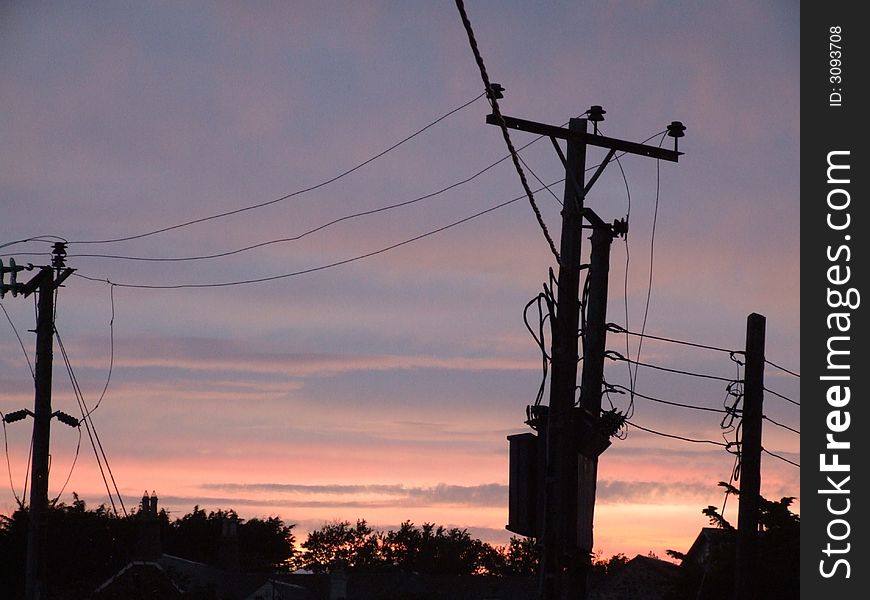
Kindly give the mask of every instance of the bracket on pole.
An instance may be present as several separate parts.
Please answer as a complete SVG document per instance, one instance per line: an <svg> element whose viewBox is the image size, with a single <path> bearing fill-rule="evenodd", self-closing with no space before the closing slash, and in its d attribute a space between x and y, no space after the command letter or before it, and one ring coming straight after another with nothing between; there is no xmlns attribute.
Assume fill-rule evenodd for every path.
<svg viewBox="0 0 870 600"><path fill-rule="evenodd" d="M654 146L632 142L604 136L574 131L566 128L539 123L502 115L505 126L512 129L534 133L554 138L579 140L589 145L617 150L628 153L676 162L683 153L676 150L670 150ZM486 117L487 124L500 125L501 123L495 115L491 114ZM678 128L673 128L676 133Z"/></svg>

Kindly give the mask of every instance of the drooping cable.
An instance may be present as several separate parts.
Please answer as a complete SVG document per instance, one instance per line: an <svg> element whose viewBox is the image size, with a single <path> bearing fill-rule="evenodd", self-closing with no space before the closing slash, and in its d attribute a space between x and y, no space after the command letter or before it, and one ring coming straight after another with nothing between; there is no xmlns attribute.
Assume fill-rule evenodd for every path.
<svg viewBox="0 0 870 600"><path fill-rule="evenodd" d="M372 257L437 234L507 206L525 198L525 196L519 196L510 200L503 202L441 227L374 251L319 266L283 274L249 279L215 283L195 283L160 285L111 282L115 287L145 289L180 289L225 287L260 283L289 278L325 270ZM72 275L88 280L98 282L107 282L107 278L100 278L89 276L77 272ZM565 179L549 184L554 185Z"/></svg>
<svg viewBox="0 0 870 600"><path fill-rule="evenodd" d="M82 438L81 426L78 427L78 439L76 448L74 458L66 478L60 490L53 500L51 500L50 504L54 505L60 498L68 485L79 458Z"/></svg>
<svg viewBox="0 0 870 600"><path fill-rule="evenodd" d="M5 415L1 410L0 413L0 422L2 422L4 441L4 445L7 468L9 484L13 495L19 507L23 509L24 505L21 498L18 495L15 488L13 480L10 457L9 453L8 438L6 426Z"/></svg>
<svg viewBox="0 0 870 600"><path fill-rule="evenodd" d="M790 460L778 454L768 450L762 446L761 450L767 454L773 457L792 465L800 469L800 464Z"/></svg>
<svg viewBox="0 0 870 600"><path fill-rule="evenodd" d="M641 398L654 402L667 405L683 408L702 411L713 412L723 414L728 412L724 409L714 408L676 402L662 399L642 394L639 392L635 391L634 395ZM621 389L629 392L631 388L618 384L613 384L613 388Z"/></svg>
<svg viewBox="0 0 870 600"><path fill-rule="evenodd" d="M604 357L617 361L624 361L631 362L632 364L663 371L695 377L722 381L729 382L734 381L731 379L714 375L693 372L684 370L665 367L634 360L627 359L620 354L614 351L607 351Z"/></svg>
<svg viewBox="0 0 870 600"><path fill-rule="evenodd" d="M779 365L769 360L765 359L765 363L795 377L800 378L800 374Z"/></svg>
<svg viewBox="0 0 870 600"><path fill-rule="evenodd" d="M794 400L786 396L774 391L764 387L764 391L774 395L795 405L800 407L800 402Z"/></svg>
<svg viewBox="0 0 870 600"><path fill-rule="evenodd" d="M524 190L544 236L558 265L560 261L559 253L545 223L535 200L534 195L527 181L516 150L513 145L506 125L498 104L496 92L491 83L475 38L473 30L465 8L463 0L456 0L456 5L459 12L476 62L484 85L485 93L498 122L505 142L513 160L514 165Z"/></svg>
<svg viewBox="0 0 870 600"><path fill-rule="evenodd" d="M225 257L276 244L292 242L299 240L337 224L362 217L380 213L415 204L435 197L472 181L508 159L511 155L506 155L465 178L434 191L412 199L342 216L319 225L294 236L269 240L233 250L210 254L180 257L151 257L101 254L70 254L67 258L94 258L151 262L176 262L205 260ZM521 147L520 151L540 140L544 136L539 136ZM560 182L556 182L545 187L551 187Z"/></svg>
<svg viewBox="0 0 870 600"><path fill-rule="evenodd" d="M26 349L15 325L5 307L1 302L0 304L0 308L3 312L13 331L18 341L23 353L30 371L32 378L35 379L35 372Z"/></svg>
<svg viewBox="0 0 870 600"><path fill-rule="evenodd" d="M792 432L800 436L800 430L789 426L779 422L771 418L766 415L763 415L762 418L767 421L774 425L784 429Z"/></svg>
<svg viewBox="0 0 870 600"><path fill-rule="evenodd" d="M238 214L272 205L326 186L354 172L387 154L457 112L472 104L485 95L480 94L474 98L453 109L386 149L351 168L315 185L295 191L275 199L201 218L195 219L170 226L135 235L110 239L94 240L81 240L69 242L73 244L98 244L128 241L151 236L196 224Z"/></svg>
<svg viewBox="0 0 870 600"><path fill-rule="evenodd" d="M693 443L704 443L724 447L728 447L725 443L712 440L702 439L696 439L658 431L644 427L630 420L626 420L627 423L643 431L660 436Z"/></svg>
<svg viewBox="0 0 870 600"><path fill-rule="evenodd" d="M614 323L608 323L606 326L608 331L616 333L624 333L627 335L640 337L682 345L734 354L743 354L743 351L735 350L704 344L648 334L644 334L630 331Z"/></svg>
<svg viewBox="0 0 870 600"><path fill-rule="evenodd" d="M102 461L105 465L105 469L108 473L124 515L127 516L127 512L107 457L94 423L86 404L85 400L59 333L55 327L54 332L72 383L82 416L82 422L84 422L96 456L102 475L103 469L100 458L102 455ZM118 513L108 482L103 474L103 479L106 486L110 501L116 514Z"/></svg>
<svg viewBox="0 0 870 600"><path fill-rule="evenodd" d="M114 361L114 325L115 315L114 284L107 282L110 287L110 292L111 314L109 325L110 334L109 338L110 346L110 357L107 378L99 398L93 408L91 408L85 416L86 419L97 410L101 404L104 398L110 383L112 377Z"/></svg>

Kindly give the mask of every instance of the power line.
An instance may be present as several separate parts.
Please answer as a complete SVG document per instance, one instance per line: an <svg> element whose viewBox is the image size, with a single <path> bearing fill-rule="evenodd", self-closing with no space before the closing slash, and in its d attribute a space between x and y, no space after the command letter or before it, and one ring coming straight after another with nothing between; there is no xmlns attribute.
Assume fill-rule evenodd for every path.
<svg viewBox="0 0 870 600"><path fill-rule="evenodd" d="M176 262L202 260L220 258L275 244L296 241L342 222L407 206L429 199L468 183L510 158L508 154L466 178L453 183L440 189L413 199L347 215L334 219L295 236L275 239L228 251L206 255L199 255L183 257L152 257L100 254L70 254L67 258L94 258L151 262ZM542 185L536 192L545 189L549 191L551 187L561 182L561 180L548 185L541 181L534 172L529 169ZM543 136L539 136L517 149L520 152L540 140ZM17 253L17 255L27 254L40 256L49 255L49 253ZM594 165L585 170L589 171L595 169L601 165ZM619 160L616 158L610 160Z"/></svg>
<svg viewBox="0 0 870 600"><path fill-rule="evenodd" d="M78 428L78 439L73 461L65 481L56 497L49 504L55 504L59 500L66 488L70 480L78 460L80 452L82 438L81 425Z"/></svg>
<svg viewBox="0 0 870 600"><path fill-rule="evenodd" d="M800 379L800 374L797 373L779 365L769 360L765 359L765 363L770 365L784 372L794 376Z"/></svg>
<svg viewBox="0 0 870 600"><path fill-rule="evenodd" d="M629 363L654 369L673 373L686 375L701 378L730 382L735 381L731 379L718 376L670 368L660 366L633 360L625 358L620 354L614 351L606 351L606 357L612 360L619 360L629 362Z"/></svg>
<svg viewBox="0 0 870 600"><path fill-rule="evenodd" d="M800 402L794 400L783 395L779 393L764 387L764 391L768 392L797 406L800 406Z"/></svg>
<svg viewBox="0 0 870 600"><path fill-rule="evenodd" d="M443 120L479 100L485 94L481 94L453 109L386 149L351 168L315 185L301 189L272 200L209 216L192 220L140 234L117 238L98 240L82 240L69 242L75 244L95 244L112 243L139 239L192 225L257 209L287 200L291 198L326 186L352 173L383 156L432 127Z"/></svg>
<svg viewBox="0 0 870 600"><path fill-rule="evenodd" d="M641 334L645 333L648 317L651 299L651 293L653 285L654 271L654 253L656 230L658 214L660 194L660 160L656 158L656 191L650 241L648 287L641 329ZM638 343L636 359L640 360L644 337L641 337ZM638 373L635 367L634 376L631 380L632 388L636 387L636 382ZM665 136L663 133L658 145L661 147Z"/></svg>
<svg viewBox="0 0 870 600"><path fill-rule="evenodd" d="M800 469L800 464L790 460L786 458L768 450L763 447L760 449L767 454L773 456L773 457L792 465Z"/></svg>
<svg viewBox="0 0 870 600"><path fill-rule="evenodd" d="M464 179L460 180L433 192L417 197L413 199L347 215L334 219L295 236L270 240L234 250L214 254L183 257L140 257L117 255L95 254L71 254L67 258L98 258L124 260L158 262L175 262L200 260L220 258L275 244L297 241L310 235L342 222L365 216L379 213L414 204L434 197L470 182L493 168L508 159L510 155L505 156ZM521 151L540 140L544 136L539 136L518 149ZM560 182L556 182L546 187L551 187Z"/></svg>
<svg viewBox="0 0 870 600"><path fill-rule="evenodd" d="M8 438L6 426L5 414L0 410L0 422L2 422L4 441L4 446L7 466L8 478L12 494L21 509L24 505L21 499L18 495L15 489L12 474L8 443Z"/></svg>
<svg viewBox="0 0 870 600"><path fill-rule="evenodd" d="M466 12L463 0L456 0L456 5L459 11L463 25L468 37L470 46L479 69L484 86L486 96L497 119L504 139L513 160L514 165L524 190L540 227L558 264L560 260L559 253L544 221L541 213L535 201L534 194L530 188L519 160L517 152L513 145L506 125L498 104L497 98L499 94L490 81L480 52L478 47L470 21Z"/></svg>
<svg viewBox="0 0 870 600"><path fill-rule="evenodd" d="M777 426L795 433L800 435L800 431L787 425L778 422L771 418L766 415L763 415L762 418Z"/></svg>
<svg viewBox="0 0 870 600"><path fill-rule="evenodd" d="M654 402L672 406L696 410L712 412L723 414L730 412L728 410L694 405L665 400L653 397L634 391L634 395ZM619 388L631 392L630 388L617 384L615 384L610 387Z"/></svg>
<svg viewBox="0 0 870 600"><path fill-rule="evenodd" d="M624 333L628 335L657 340L672 343L705 349L723 352L731 354L743 354L743 351L733 350L694 342L690 342L676 339L635 332L630 331L614 323L607 323L607 329L615 333Z"/></svg>
<svg viewBox="0 0 870 600"><path fill-rule="evenodd" d="M260 283L293 277L329 269L375 256L439 233L499 209L523 199L526 196L519 196L444 226L377 250L331 263L288 273L252 279L215 283L160 285L134 284L113 282L105 278L98 278L85 275L77 272L72 275L91 281L109 283L117 287L143 289L173 289L225 287ZM564 180L560 180L549 184L554 185Z"/></svg>
<svg viewBox="0 0 870 600"><path fill-rule="evenodd" d="M629 311L628 288L630 261L630 250L628 240L628 230L623 237L625 249L625 262L623 282L623 298L625 322L627 327L629 322ZM636 381L636 367L633 372L631 363L626 363L629 376L630 389L629 390L629 403L626 413L626 418L631 418L634 413L634 401ZM617 156L616 161L623 179L626 190L627 198L626 222L630 224L631 202L631 193L626 174L618 157ZM626 335L625 340L626 356L630 358L631 354L630 343L630 337Z"/></svg>
<svg viewBox="0 0 870 600"><path fill-rule="evenodd" d="M662 432L647 428L637 424L634 422L627 419L625 421L633 426L646 432L665 437L679 440L694 443L705 443L728 448L727 444L713 440L699 439L695 439L677 435Z"/></svg>
<svg viewBox="0 0 870 600"><path fill-rule="evenodd" d="M50 240L57 240L67 242L67 240L61 237L52 235L43 235L39 236L35 236L1 244L0 245L0 249L2 249L13 245L30 242L31 241L37 241L47 243L54 243Z"/></svg>
<svg viewBox="0 0 870 600"><path fill-rule="evenodd" d="M114 511L117 515L117 509L104 473L102 463L105 463L105 469L108 473L124 515L127 516L127 512L104 449L102 445L90 412L94 411L88 411L85 400L59 333L55 327L54 332L65 363L82 416L81 422L84 423L92 445L98 465ZM101 462L100 455L103 457Z"/></svg>
<svg viewBox="0 0 870 600"><path fill-rule="evenodd" d="M23 352L33 379L35 379L35 373L28 354L26 349L14 323L12 320L5 307L1 302L0 307L3 311L16 337Z"/></svg>
<svg viewBox="0 0 870 600"><path fill-rule="evenodd" d="M111 315L109 323L110 335L110 357L107 378L105 384L98 400L92 409L90 409L85 417L88 417L99 408L105 396L113 373L114 355L114 323L115 315L114 284L109 283L110 289Z"/></svg>

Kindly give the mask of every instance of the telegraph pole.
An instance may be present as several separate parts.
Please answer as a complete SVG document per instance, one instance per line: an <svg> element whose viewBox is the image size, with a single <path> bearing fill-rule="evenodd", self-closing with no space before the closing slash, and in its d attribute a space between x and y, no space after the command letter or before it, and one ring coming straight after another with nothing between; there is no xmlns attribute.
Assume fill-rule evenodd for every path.
<svg viewBox="0 0 870 600"><path fill-rule="evenodd" d="M586 311L587 315L584 336L584 357L581 381L580 406L591 416L593 425L597 426L601 411L601 401L606 343L606 318L610 249L614 233L610 228L596 227L591 235L591 252L589 274L589 284ZM580 573L577 583L578 598L586 598L586 586L593 545L594 508L597 482L598 456L580 455L578 490L579 496L577 530L580 553L578 566Z"/></svg>
<svg viewBox="0 0 870 600"><path fill-rule="evenodd" d="M12 260L9 269L0 268L4 276L8 270L12 273L11 283L7 286L4 280L0 280L0 292L4 295L8 290L15 296L21 294L26 297L38 292L36 335L36 360L34 376L35 392L34 411L21 410L5 415L6 423L32 416L34 420L30 502L28 516L28 540L26 556L25 585L25 600L42 600L45 596L45 550L48 497L50 422L54 415L67 424L79 424L75 419L63 413L53 413L51 403L54 323L54 292L75 269L65 268L64 259L66 254L65 243L59 242L54 245L52 266L44 266L27 284L19 284L16 280L16 273L24 268L33 269L32 265L25 267L16 266Z"/></svg>
<svg viewBox="0 0 870 600"><path fill-rule="evenodd" d="M26 600L40 600L44 595L45 582L44 547L45 538L48 486L49 441L50 435L52 371L53 350L54 308L53 300L55 285L54 270L50 267L44 267L36 277L38 288L38 311L36 331L35 400L33 432L33 449L26 572Z"/></svg>
<svg viewBox="0 0 870 600"><path fill-rule="evenodd" d="M576 544L572 533L575 529L577 510L577 453L572 450L572 425L578 362L579 296L582 218L584 196L582 187L585 173L586 143L572 138L567 141L566 178L563 201L557 309L552 328L552 377L546 441L545 502L541 582L542 594L545 598L559 598L563 578L570 581L567 587L571 587L579 573L570 567L576 563ZM586 119L571 119L568 131L586 134L588 124Z"/></svg>
<svg viewBox="0 0 870 600"><path fill-rule="evenodd" d="M543 550L540 571L540 595L542 600L586 599L586 583L592 548L592 529L597 471L597 457L610 443L598 427L603 376L609 249L613 236L628 231L625 222L606 223L592 210L584 207L584 198L617 151L677 162L679 155L676 139L683 136L684 126L675 120L668 128L668 134L675 139L674 151L599 135L597 126L606 111L600 106L593 106L586 113L587 119L571 119L568 129L501 115L488 115L487 123L550 137L566 169L556 314L552 316L552 375L546 432L546 464L544 484L544 515L541 539ZM580 407L576 406L579 316L580 310L579 288L581 265L581 234L585 220L593 230L587 314L589 318L584 335L584 365ZM586 148L590 145L608 149L608 153L589 180L585 181ZM567 157L563 156L556 139L567 140ZM588 121L593 123L593 133L588 132Z"/></svg>
<svg viewBox="0 0 870 600"><path fill-rule="evenodd" d="M746 358L743 398L740 486L736 551L736 564L734 596L735 600L757 600L756 588L758 521L761 475L762 427L764 384L764 358L766 319L761 314L753 313L747 317Z"/></svg>

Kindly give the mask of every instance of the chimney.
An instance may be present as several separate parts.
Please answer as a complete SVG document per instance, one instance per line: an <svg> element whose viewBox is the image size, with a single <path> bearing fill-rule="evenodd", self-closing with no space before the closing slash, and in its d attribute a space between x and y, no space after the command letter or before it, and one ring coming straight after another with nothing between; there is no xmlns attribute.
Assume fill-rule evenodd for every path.
<svg viewBox="0 0 870 600"><path fill-rule="evenodd" d="M156 561L162 554L162 548L160 538L160 524L158 519L157 508L158 498L153 491L150 497L146 491L143 495L138 515L139 535L134 551L134 559L144 561Z"/></svg>
<svg viewBox="0 0 870 600"><path fill-rule="evenodd" d="M346 600L347 596L347 574L343 566L339 565L329 573L329 600Z"/></svg>
<svg viewBox="0 0 870 600"><path fill-rule="evenodd" d="M221 525L222 526L220 542L219 541L218 565L222 570L236 572L240 570L240 564L238 542L238 518L234 513L230 513L223 517Z"/></svg>

